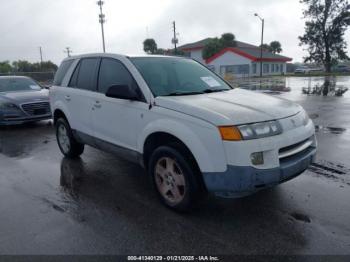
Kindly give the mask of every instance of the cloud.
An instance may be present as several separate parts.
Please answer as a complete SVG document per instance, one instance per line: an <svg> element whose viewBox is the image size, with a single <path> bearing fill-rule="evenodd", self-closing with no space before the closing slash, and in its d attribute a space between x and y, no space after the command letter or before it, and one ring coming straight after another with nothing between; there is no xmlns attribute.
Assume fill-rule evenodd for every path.
<svg viewBox="0 0 350 262"><path fill-rule="evenodd" d="M254 44L260 44L261 23L253 14L257 12L266 19L265 36L265 42L277 40L282 43L285 55L293 57L295 61L300 61L304 53L298 45L298 36L303 33L304 22L301 18L302 14L302 5L296 0L233 0L147 0L131 0L125 1L105 0L104 10L107 21L105 28L107 51L117 53L142 53L142 42L147 36L152 37L157 41L159 47L170 48L172 35L172 21L176 21L181 45L208 37L219 36L225 32L231 32L235 34L237 39ZM43 48L44 59L59 63L65 56L64 50L67 45L73 50L73 54L77 54L102 51L101 37L101 30L98 21L98 7L95 0L57 0L53 1L43 0L12 0L2 2L0 12L0 33L1 37L0 46L0 60L9 60L26 59L32 61L39 61L39 45Z"/></svg>

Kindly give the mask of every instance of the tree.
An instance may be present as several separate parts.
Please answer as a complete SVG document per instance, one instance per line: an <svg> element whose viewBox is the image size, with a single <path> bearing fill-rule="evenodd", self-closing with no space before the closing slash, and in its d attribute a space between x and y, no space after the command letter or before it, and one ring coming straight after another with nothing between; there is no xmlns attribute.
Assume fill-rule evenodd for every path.
<svg viewBox="0 0 350 262"><path fill-rule="evenodd" d="M272 41L270 44L270 50L269 48L270 52L271 52L275 54L278 53L278 54L282 52L282 47L280 42L278 41Z"/></svg>
<svg viewBox="0 0 350 262"><path fill-rule="evenodd" d="M225 48L230 47L235 47L236 45L235 36L231 33L225 33L223 34L222 34L221 38L213 38L209 40L206 44L203 49L202 58L207 59L211 57Z"/></svg>
<svg viewBox="0 0 350 262"><path fill-rule="evenodd" d="M300 0L300 2L306 4L307 6L303 13L305 19L307 19L305 26L305 34L299 37L301 46L307 46L308 56L304 58L305 62L311 62L322 63L328 73L331 72L332 65L343 59L347 59L346 49L347 45L344 39L344 34L347 28L350 24L350 8L348 0Z"/></svg>
<svg viewBox="0 0 350 262"><path fill-rule="evenodd" d="M167 50L166 50L162 48L157 48L157 49L154 54L163 55L167 54Z"/></svg>
<svg viewBox="0 0 350 262"><path fill-rule="evenodd" d="M55 72L58 68L58 66L57 65L50 61L44 61L41 63L39 62L35 63L31 63L25 60L17 60L19 61L14 61L12 64L13 71L20 72Z"/></svg>
<svg viewBox="0 0 350 262"><path fill-rule="evenodd" d="M261 47L266 50L269 51L270 51L271 48L270 45L265 43L265 44L260 45L259 47L261 48Z"/></svg>
<svg viewBox="0 0 350 262"><path fill-rule="evenodd" d="M280 42L278 41L273 41L269 44L265 44L258 46L260 47L262 46L263 48L264 49L275 54L277 53L281 53L282 51L282 47Z"/></svg>
<svg viewBox="0 0 350 262"><path fill-rule="evenodd" d="M151 54L155 54L157 51L157 45L154 39L146 39L143 43L143 48L146 53Z"/></svg>
<svg viewBox="0 0 350 262"><path fill-rule="evenodd" d="M235 37L232 33L226 33L222 34L220 41L221 41L223 46L226 47L234 47L236 46Z"/></svg>
<svg viewBox="0 0 350 262"><path fill-rule="evenodd" d="M53 72L57 71L58 67L58 66L49 60L50 61L43 61L42 63L38 63L40 68L40 71L45 72Z"/></svg>
<svg viewBox="0 0 350 262"><path fill-rule="evenodd" d="M211 57L223 49L223 47L222 43L219 38L213 38L207 43L206 44L203 49L202 56L205 59L207 59Z"/></svg>
<svg viewBox="0 0 350 262"><path fill-rule="evenodd" d="M10 61L2 61L4 62L0 62L0 73L8 73L12 71L12 67L10 63L8 62Z"/></svg>
<svg viewBox="0 0 350 262"><path fill-rule="evenodd" d="M32 64L30 62L23 60L17 60L19 61L14 61L12 64L15 70L15 71L20 72L34 72Z"/></svg>

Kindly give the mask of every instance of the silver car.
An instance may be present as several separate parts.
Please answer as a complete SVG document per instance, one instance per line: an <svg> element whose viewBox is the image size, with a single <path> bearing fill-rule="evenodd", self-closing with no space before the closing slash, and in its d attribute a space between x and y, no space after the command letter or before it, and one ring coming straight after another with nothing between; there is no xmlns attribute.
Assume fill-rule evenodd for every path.
<svg viewBox="0 0 350 262"><path fill-rule="evenodd" d="M4 125L21 124L29 122L34 122L51 118L51 113L49 101L48 90L42 89L32 78L17 76L2 76L0 79L0 125Z"/></svg>

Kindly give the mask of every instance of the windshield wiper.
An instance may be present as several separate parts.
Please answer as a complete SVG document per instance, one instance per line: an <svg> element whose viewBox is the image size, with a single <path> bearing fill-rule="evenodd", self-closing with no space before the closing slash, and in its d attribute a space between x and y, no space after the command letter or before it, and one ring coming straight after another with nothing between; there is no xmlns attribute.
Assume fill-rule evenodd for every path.
<svg viewBox="0 0 350 262"><path fill-rule="evenodd" d="M204 94L204 92L195 91L193 92L174 92L167 95L168 96L178 96L193 95Z"/></svg>
<svg viewBox="0 0 350 262"><path fill-rule="evenodd" d="M213 93L218 92L229 91L229 89L206 89L202 92L205 93Z"/></svg>
<svg viewBox="0 0 350 262"><path fill-rule="evenodd" d="M177 96L194 95L210 93L220 92L225 91L229 91L229 89L206 89L202 91L185 92L173 92L167 95L168 96Z"/></svg>

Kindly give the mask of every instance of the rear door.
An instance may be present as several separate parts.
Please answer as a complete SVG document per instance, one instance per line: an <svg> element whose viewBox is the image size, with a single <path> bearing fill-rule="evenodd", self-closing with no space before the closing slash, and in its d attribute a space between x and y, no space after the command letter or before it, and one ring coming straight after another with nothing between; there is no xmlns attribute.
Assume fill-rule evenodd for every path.
<svg viewBox="0 0 350 262"><path fill-rule="evenodd" d="M87 135L92 136L94 135L92 128L91 114L95 95L97 90L97 77L100 58L94 58L85 58L81 59L74 71L69 83L69 92L65 95L66 104L68 104L68 108L70 113L70 124L73 129Z"/></svg>

